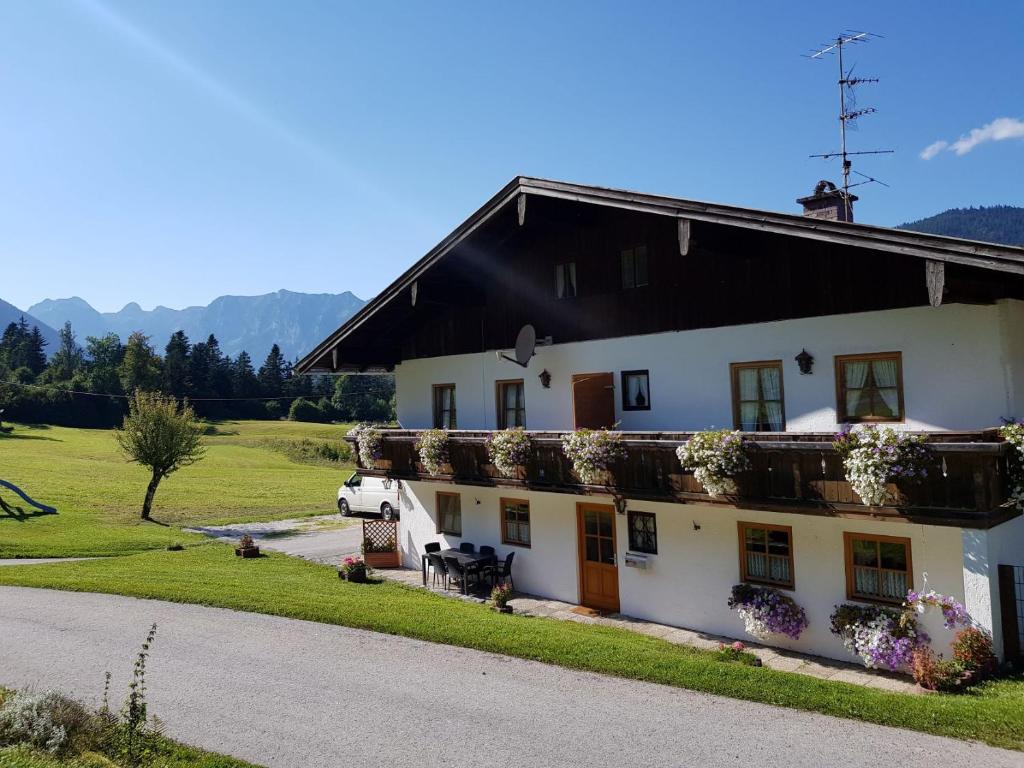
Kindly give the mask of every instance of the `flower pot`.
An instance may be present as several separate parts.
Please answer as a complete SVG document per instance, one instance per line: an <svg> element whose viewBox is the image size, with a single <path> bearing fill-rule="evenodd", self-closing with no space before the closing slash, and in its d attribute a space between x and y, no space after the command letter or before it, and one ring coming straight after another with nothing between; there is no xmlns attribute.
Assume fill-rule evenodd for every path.
<svg viewBox="0 0 1024 768"><path fill-rule="evenodd" d="M367 579L367 573L365 569L354 570L346 573L345 571L339 569L339 578L354 583L366 583Z"/></svg>
<svg viewBox="0 0 1024 768"><path fill-rule="evenodd" d="M496 605L492 607L494 611L505 614L513 614L513 607L509 605Z"/></svg>
<svg viewBox="0 0 1024 768"><path fill-rule="evenodd" d="M260 556L260 550L258 546L253 546L249 547L236 547L235 552L236 556L240 556L244 558L255 558Z"/></svg>
<svg viewBox="0 0 1024 768"><path fill-rule="evenodd" d="M367 552L363 554L363 559L367 566L373 568L400 568L401 560L400 554L397 550L392 552Z"/></svg>

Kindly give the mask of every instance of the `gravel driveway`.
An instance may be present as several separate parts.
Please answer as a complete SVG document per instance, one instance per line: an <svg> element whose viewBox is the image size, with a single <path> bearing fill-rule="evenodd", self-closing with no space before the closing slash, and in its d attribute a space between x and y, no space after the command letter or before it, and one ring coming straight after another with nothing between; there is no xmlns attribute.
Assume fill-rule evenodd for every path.
<svg viewBox="0 0 1024 768"><path fill-rule="evenodd" d="M1024 755L932 736L560 668L485 653L339 627L219 609L105 595L3 587L0 596L0 683L10 686L58 686L95 700L101 692L104 670L110 669L117 702L123 694L135 653L152 621L160 624L146 678L152 711L166 722L169 734L189 743L271 766L311 768L344 765L412 767L435 766L701 766L870 767L957 766L1022 767Z"/></svg>

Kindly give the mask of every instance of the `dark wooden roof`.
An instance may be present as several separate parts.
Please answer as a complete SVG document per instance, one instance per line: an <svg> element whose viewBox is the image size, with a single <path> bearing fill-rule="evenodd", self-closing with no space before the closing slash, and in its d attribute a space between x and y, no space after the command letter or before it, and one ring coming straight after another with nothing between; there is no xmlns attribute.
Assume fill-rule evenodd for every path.
<svg viewBox="0 0 1024 768"><path fill-rule="evenodd" d="M450 253L471 236L487 228L515 226L517 200L526 205L526 221L531 221L529 199L541 198L636 213L716 225L870 251L876 256L889 254L951 264L978 270L1001 273L1016 283L1024 272L1024 248L1012 247L870 225L823 220L790 214L607 188L518 176L298 363L297 372L386 370L397 361L394 349L376 355L374 338L361 338L360 331L372 320L376 334L383 326L395 331L402 321L382 319L380 313L424 277ZM331 352L343 346L347 353L341 357ZM480 255L472 263L479 266ZM499 243L499 237L488 242Z"/></svg>

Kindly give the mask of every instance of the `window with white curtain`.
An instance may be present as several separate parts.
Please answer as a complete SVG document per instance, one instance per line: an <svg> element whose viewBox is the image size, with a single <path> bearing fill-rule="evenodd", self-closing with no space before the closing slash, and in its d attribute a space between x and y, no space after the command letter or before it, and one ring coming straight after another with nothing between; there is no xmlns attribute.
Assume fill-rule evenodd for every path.
<svg viewBox="0 0 1024 768"><path fill-rule="evenodd" d="M741 577L743 581L761 583L790 588L794 587L794 560L792 542L792 528L787 526L739 522L739 539L741 555Z"/></svg>
<svg viewBox="0 0 1024 768"><path fill-rule="evenodd" d="M888 421L902 421L904 417L901 352L891 352L865 355L836 356L837 404L837 421L845 423Z"/></svg>
<svg viewBox="0 0 1024 768"><path fill-rule="evenodd" d="M731 366L734 416L734 425L736 429L755 432L760 431L780 432L786 429L785 420L782 369L781 361L761 361L763 362L736 363Z"/></svg>
<svg viewBox="0 0 1024 768"><path fill-rule="evenodd" d="M649 374L648 370L636 370L632 371L623 371L621 375L622 381L622 406L624 411L650 410L651 404Z"/></svg>
<svg viewBox="0 0 1024 768"><path fill-rule="evenodd" d="M455 384L434 385L433 392L434 428L443 429L457 429L457 423L455 388Z"/></svg>
<svg viewBox="0 0 1024 768"><path fill-rule="evenodd" d="M571 298L577 296L576 273L576 266L575 262L555 264L556 295L559 299L566 298Z"/></svg>
<svg viewBox="0 0 1024 768"><path fill-rule="evenodd" d="M498 429L504 429L525 426L525 409L524 386L523 380L497 381L498 425Z"/></svg>
<svg viewBox="0 0 1024 768"><path fill-rule="evenodd" d="M909 589L913 589L911 551L911 541L907 538L846 532L844 536L847 575L847 594L849 598L873 602L902 603Z"/></svg>
<svg viewBox="0 0 1024 768"><path fill-rule="evenodd" d="M437 492L436 496L437 516L437 532L461 537L461 497L459 493Z"/></svg>

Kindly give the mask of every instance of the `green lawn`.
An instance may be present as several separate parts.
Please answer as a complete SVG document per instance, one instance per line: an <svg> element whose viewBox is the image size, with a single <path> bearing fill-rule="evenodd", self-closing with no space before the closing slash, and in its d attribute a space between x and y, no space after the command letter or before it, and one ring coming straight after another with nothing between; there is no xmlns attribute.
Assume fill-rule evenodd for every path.
<svg viewBox="0 0 1024 768"><path fill-rule="evenodd" d="M110 431L16 425L12 433L0 435L0 478L16 485L37 501L57 508L57 515L38 514L8 490L0 488L4 500L25 510L25 517L0 514L0 557L81 556L127 554L203 538L179 531L180 525L278 519L335 512L336 491L346 473L341 466L292 461L285 449L301 440L340 442L346 427L277 421L273 422L219 422L205 439L208 451L204 460L165 479L158 489L153 516L156 522L144 523L138 519L148 477L147 470L123 460Z"/></svg>
<svg viewBox="0 0 1024 768"><path fill-rule="evenodd" d="M180 552L156 551L99 561L0 568L0 583L72 590L113 593L217 606L350 626L510 655L559 665L955 737L980 740L1002 747L1024 750L1024 680L989 683L966 695L897 695L811 677L716 661L712 653L675 645L629 631L540 618L500 615L481 606L390 583L359 585L341 582L333 569L277 554L249 561L236 558L230 548L212 541Z"/></svg>
<svg viewBox="0 0 1024 768"><path fill-rule="evenodd" d="M207 752L193 748L162 738L153 753L152 762L146 764L154 768L255 768L252 764L226 756ZM43 753L17 748L0 748L0 768L119 768L120 764L114 762L100 754L90 753L73 758L61 759Z"/></svg>

